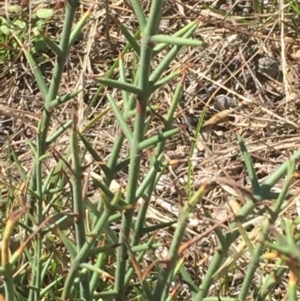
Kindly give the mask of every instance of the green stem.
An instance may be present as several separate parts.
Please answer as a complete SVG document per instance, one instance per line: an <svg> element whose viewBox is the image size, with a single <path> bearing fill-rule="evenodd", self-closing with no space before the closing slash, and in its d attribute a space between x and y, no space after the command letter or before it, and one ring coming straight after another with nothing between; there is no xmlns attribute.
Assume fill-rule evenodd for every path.
<svg viewBox="0 0 300 301"><path fill-rule="evenodd" d="M151 93L151 89L149 79L153 49L150 46L151 36L155 34L158 28L163 1L159 0L153 0L148 21L143 33L141 44L140 65L138 72L139 76L139 80L138 85L140 90L144 93L138 97L136 107L136 117L134 127L133 138L131 142L130 158L129 173L129 177L125 202L128 204L135 205L136 201L136 194L140 165L140 155L139 146L144 138L144 124L148 99ZM123 216L121 226L122 231L121 231L119 239L120 246L117 253L117 268L116 275L115 290L118 291L117 301L123 301L125 297L125 278L128 259L128 251L126 246L129 239L133 215L133 210L127 210Z"/></svg>
<svg viewBox="0 0 300 301"><path fill-rule="evenodd" d="M56 99L61 81L61 79L69 51L69 39L76 10L79 4L79 1L72 0L74 1L68 1L62 34L60 43L61 55L57 57L57 61L54 69L52 78L48 92L45 101L45 107L42 119L39 124L37 138L37 152L35 160L32 178L31 177L30 189L35 192L38 197L37 208L37 224L40 225L43 221L42 204L43 198L42 193L43 189L42 170L42 158L46 151L48 146L46 142L52 114L51 111L51 102ZM41 277L42 273L41 256L42 243L40 237L37 239L35 259L36 267L33 272L33 286L37 287L34 293L34 298L32 294L30 297L35 299L33 300L40 301ZM30 195L30 205L32 205L32 198Z"/></svg>
<svg viewBox="0 0 300 301"><path fill-rule="evenodd" d="M222 262L228 251L230 246L238 236L238 232L229 233L225 237L224 241L227 241L226 245L222 244L219 245L217 251L214 256L204 277L201 285L200 286L199 291L194 300L197 301L202 301L207 295L210 285L214 278L213 277L215 273L219 268ZM237 217L241 223L246 219L250 212L252 212L256 205L252 200L248 200L244 207L241 209L240 213ZM230 229L234 229L237 227L236 222L234 222L230 225Z"/></svg>
<svg viewBox="0 0 300 301"><path fill-rule="evenodd" d="M91 238L87 239L85 243L78 253L71 265L71 269L70 269L65 281L64 288L62 294L62 300L65 300L69 298L73 283L78 271L78 268L81 262L83 262L87 257L91 248L93 247L94 240L93 237L99 237L106 225L113 213L112 208L106 208L105 210L97 222L94 229L92 233L90 233Z"/></svg>
<svg viewBox="0 0 300 301"><path fill-rule="evenodd" d="M79 148L77 130L77 117L75 112L74 117L71 142L73 166L73 179L72 183L73 197L73 202L74 212L76 216L75 228L76 238L77 251L79 252L85 244L86 240L86 235L84 225L84 209L82 195L82 171L80 159L79 154ZM90 300L89 281L89 270L83 276L82 274L83 279L80 283L80 292L82 300Z"/></svg>
<svg viewBox="0 0 300 301"><path fill-rule="evenodd" d="M135 205L136 201L136 192L140 167L140 155L139 146L144 137L144 125L146 113L147 102L151 92L149 78L153 50L150 46L150 42L151 36L155 34L158 28L163 1L155 0L152 3L148 22L143 33L141 44L140 67L138 71L139 77L138 85L143 94L138 97L136 108L136 116L134 128L133 138L131 142L129 177L125 202L128 204ZM128 252L125 244L129 241L129 238L133 214L133 210L127 210L123 216L121 226L122 231L121 231L119 240L120 246L117 253L117 266L115 288L118 292L117 301L123 301L125 296L125 281L126 269L128 258Z"/></svg>
<svg viewBox="0 0 300 301"><path fill-rule="evenodd" d="M286 271L286 269L285 267L281 267L274 271L275 269L271 272L263 285L260 289L255 300L256 301L262 301L267 300L267 296L272 292L278 282L283 276L283 275ZM280 258L277 263L276 261L275 267L279 267L283 265L283 262Z"/></svg>
<svg viewBox="0 0 300 301"><path fill-rule="evenodd" d="M146 106L140 102L137 104L140 108L136 111L140 112L136 115L135 130L133 136L133 141L131 141L130 163L129 170L129 178L127 192L125 202L128 204L135 204L136 200L135 195L137 188L138 179L140 167L140 163L139 144L143 139L144 134L143 131L145 116ZM121 228L122 230L120 234L119 243L122 245L118 248L117 261L117 265L116 280L115 287L118 292L118 297L115 299L118 301L124 300L124 284L126 269L126 265L128 257L127 249L126 244L129 239L130 232L133 215L133 210L129 210L124 213L122 220Z"/></svg>
<svg viewBox="0 0 300 301"><path fill-rule="evenodd" d="M151 195L155 186L156 181L155 180L157 172L154 172L152 177L147 187L144 192L145 196L144 201L144 205L140 208L135 226L134 236L133 241L131 245L132 247L138 243L141 236L144 223L150 200ZM171 129L174 118L174 115L179 101L183 91L183 86L185 78L185 75L183 75L176 89L169 109L166 117L165 124L165 131ZM162 158L161 155L164 149L165 145L165 140L159 142L156 147L155 152L151 161L152 167L156 171L157 167L156 165L161 163Z"/></svg>
<svg viewBox="0 0 300 301"><path fill-rule="evenodd" d="M194 209L197 202L202 199L203 196L206 191L206 185L200 187L188 202L181 208L179 213L178 224L175 231L168 254L167 259L167 268L162 269L158 275L157 282L152 295L152 300L166 300L168 295L170 286L172 281L174 277L174 272L177 260L178 260L178 252L184 236L189 215Z"/></svg>
<svg viewBox="0 0 300 301"><path fill-rule="evenodd" d="M254 277L255 272L259 264L259 260L263 250L264 246L264 242L267 238L269 234L269 225L274 224L278 217L280 213L282 205L284 201L289 190L290 185L293 175L294 169L292 165L288 165L288 175L280 195L271 209L273 211L267 224L264 228L260 238L260 241L255 249L255 250L248 268L244 279L239 297L239 300L245 301L248 295L249 289Z"/></svg>
<svg viewBox="0 0 300 301"><path fill-rule="evenodd" d="M13 276L12 269L10 264L4 266L4 272L3 274L5 282L4 281L5 295L6 301L15 301L14 284L13 280Z"/></svg>

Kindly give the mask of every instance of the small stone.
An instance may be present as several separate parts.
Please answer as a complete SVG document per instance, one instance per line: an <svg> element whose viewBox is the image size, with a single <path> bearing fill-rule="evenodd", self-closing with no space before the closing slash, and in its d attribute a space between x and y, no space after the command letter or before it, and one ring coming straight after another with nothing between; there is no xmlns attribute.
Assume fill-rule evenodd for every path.
<svg viewBox="0 0 300 301"><path fill-rule="evenodd" d="M223 111L232 108L236 107L237 104L236 103L233 99L225 95L219 95L215 97L214 105L214 109L218 111Z"/></svg>
<svg viewBox="0 0 300 301"><path fill-rule="evenodd" d="M263 57L258 60L258 70L260 73L264 73L273 78L276 78L279 72L279 65L277 60L271 57L267 56Z"/></svg>

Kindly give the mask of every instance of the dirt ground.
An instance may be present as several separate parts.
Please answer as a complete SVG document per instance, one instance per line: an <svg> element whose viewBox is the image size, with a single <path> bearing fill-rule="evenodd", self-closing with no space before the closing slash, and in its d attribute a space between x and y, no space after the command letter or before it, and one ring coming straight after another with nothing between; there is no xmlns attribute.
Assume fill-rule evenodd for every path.
<svg viewBox="0 0 300 301"><path fill-rule="evenodd" d="M285 161L300 146L299 123L300 104L299 99L300 42L299 33L299 16L287 5L266 1L261 11L250 1L169 1L165 5L160 31L166 34L172 34L196 18L199 22L194 38L205 40L207 47L185 47L171 65L169 71L185 66L189 66L183 95L176 113L176 125L182 129L178 135L168 142L165 154L168 159L176 162L161 179L154 196L148 220L149 224L171 220L176 216L178 199L186 199L188 194L186 183L187 179L188 158L199 118L204 117L204 124L196 143L196 150L193 155L193 187L197 189L205 180L218 179L205 197L205 206L215 220L229 219L242 205L243 197L235 192L241 187L251 192L250 181L245 168L237 138L237 134L243 138L261 181ZM105 93L101 92L98 96L94 97L98 87L97 79L106 74L124 46L126 41L117 24L121 23L134 32L138 29L129 0L114 1L83 1L78 15L78 19L91 4L95 4L96 8L86 27L72 48L64 74L60 94L70 92L83 84L84 90L81 101L81 127L85 126L95 115L109 106ZM12 55L12 59L1 62L0 87L0 140L3 177L6 173L8 141L18 154L23 166L31 166L31 155L24 141L35 137L35 130L43 108L43 102L31 70L20 47L18 52ZM86 132L103 158L109 156L117 126L116 119L109 111L100 121ZM216 244L216 238L212 234L199 242L195 249L190 250L189 262L202 262L198 277L205 271ZM174 79L152 96L151 103L162 107L161 115L167 112L169 103L179 79ZM205 231L210 223L199 209L191 219L186 240ZM54 54L43 49L35 53L44 76L48 80L52 73ZM61 33L62 7L47 24L46 31L54 39ZM55 113L54 127L70 118L70 107L66 105ZM157 119L148 133L158 130L162 125ZM166 243L172 234L163 232L160 239ZM129 72L134 67L129 54L126 63ZM298 214L294 207L285 214L290 218ZM143 8L149 9L150 1L142 1ZM57 1L47 1L50 8L55 6ZM60 143L62 148L67 140L66 136ZM7 16L2 5L1 17ZM125 157L128 150L125 146L123 153ZM156 59L161 59L165 53L161 53ZM293 186L297 192L297 180ZM33 6L41 5L31 1ZM122 94L116 94L120 101ZM124 172L119 177L127 177ZM190 265L191 273L195 273Z"/></svg>

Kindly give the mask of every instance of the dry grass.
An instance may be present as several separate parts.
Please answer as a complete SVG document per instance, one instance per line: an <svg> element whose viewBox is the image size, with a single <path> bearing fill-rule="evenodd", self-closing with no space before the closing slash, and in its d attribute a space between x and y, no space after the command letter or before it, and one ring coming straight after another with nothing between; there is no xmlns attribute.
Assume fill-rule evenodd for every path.
<svg viewBox="0 0 300 301"><path fill-rule="evenodd" d="M287 10L287 5L267 4L262 15L251 8L249 14L243 15L243 9L238 2L230 6L227 2L221 6L215 1L215 11L206 10L206 5L213 5L212 1L167 1L163 15L161 31L170 35L192 20L199 19L199 25L195 37L202 37L208 44L207 48L185 48L171 66L173 70L183 66L190 66L184 92L177 114L177 122L182 128L181 134L167 144L166 157L173 163L158 185L149 214L149 226L157 222L175 220L178 203L187 198L187 172L191 144L195 136L195 128L202 113L206 108L204 125L196 144L196 151L193 155L193 188L197 187L205 181L215 182L206 197L203 206L212 214L213 220L204 217L201 207L191 219L186 238L187 242L200 235L198 242L185 251L186 265L199 283L217 244L212 228L203 238L200 234L221 220L225 228L243 203L243 195L251 192L236 135L242 135L253 160L257 172L261 181L287 159L300 146L299 123L299 62L300 52L297 28L292 24L298 24L300 18ZM87 106L97 88L97 78L106 74L126 42L117 24L122 23L134 31L137 25L128 0L115 1L108 1L108 6L90 1L82 1L81 14L90 4L97 4L97 9L72 50L61 87L62 94L83 86L85 91L80 96L81 124L82 128L94 117L109 106L104 93L100 94L96 104L87 112ZM0 98L2 172L5 174L8 168L6 158L8 145L15 149L23 163L30 171L31 161L24 139L34 137L36 126L43 104L31 71L20 48L20 52L14 60L2 63ZM117 125L112 113L108 111L98 124L86 132L104 160L109 156ZM161 106L159 114L164 115L177 82L173 81L153 96L152 103ZM57 10L54 20L48 23L47 33L54 37L59 36L61 29L62 10ZM53 130L70 117L69 105L56 112L56 120L52 125ZM41 66L46 78L50 76L54 57L51 53L37 53L46 57ZM171 228L169 233L165 231L157 233L157 238L167 246L172 232ZM238 291L239 277L243 277L243 270L232 276L231 289ZM272 57L273 71L267 68L263 75L261 65L266 61L266 57ZM220 110L217 103L223 95L231 105ZM294 203L285 214L290 217L297 216ZM68 140L66 136L56 148L64 148ZM155 121L155 131L162 126L158 117ZM131 57L127 58L128 75L131 69ZM239 265L246 265L248 261L246 254ZM283 292L278 287L278 300L281 300ZM121 173L119 178L126 181L126 173ZM146 10L149 6L149 1L142 1ZM55 6L57 1L48 1L50 6ZM293 190L298 193L296 179ZM31 1L33 10L36 6L35 1ZM123 155L127 155L128 149L123 149ZM5 16L3 8L0 13ZM183 286L182 295L186 293Z"/></svg>

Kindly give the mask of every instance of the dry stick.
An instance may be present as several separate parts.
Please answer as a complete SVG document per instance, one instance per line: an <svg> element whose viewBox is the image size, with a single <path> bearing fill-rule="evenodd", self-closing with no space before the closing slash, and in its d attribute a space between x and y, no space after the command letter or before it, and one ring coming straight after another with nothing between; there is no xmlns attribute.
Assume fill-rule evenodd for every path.
<svg viewBox="0 0 300 301"><path fill-rule="evenodd" d="M8 5L8 2L10 1L6 0L5 0L5 4L4 8L5 12L5 17L6 15L7 20L9 20Z"/></svg>
<svg viewBox="0 0 300 301"><path fill-rule="evenodd" d="M95 40L95 36L97 32L98 18L91 26L89 33L89 37L86 48L85 55L83 59L83 62L81 61L82 70L81 71L78 81L75 86L73 90L80 90L82 91L78 94L79 110L79 125L81 131L82 121L84 117L84 89L86 82L85 84L86 79L85 76L87 69L89 74L91 73L90 58L90 53Z"/></svg>
<svg viewBox="0 0 300 301"><path fill-rule="evenodd" d="M104 1L106 13L106 38L110 46L113 53L115 53L117 52L116 45L111 40L109 30L110 32L110 21L111 17L109 4L107 0Z"/></svg>
<svg viewBox="0 0 300 301"><path fill-rule="evenodd" d="M208 21L214 25L218 25L222 26L222 28L233 31L245 35L262 39L267 39L273 41L280 42L281 40L282 39L271 37L270 38L271 31L266 35L255 33L253 31L249 31L240 29L236 26L235 27L226 25L224 21L226 21L223 15L218 14L211 11L208 11L208 15L207 16L211 17L215 17L216 19L220 19L222 20L217 20L209 19ZM295 41L295 39L287 37L285 37L285 42L293 44ZM233 22L234 21L236 20L231 17L233 16L230 16ZM257 16L262 16L260 15L259 15Z"/></svg>
<svg viewBox="0 0 300 301"><path fill-rule="evenodd" d="M50 220L51 224L53 224L52 217L50 216L46 218L39 226L35 227L35 228L32 234L30 234L26 240L20 246L15 252L15 253L19 253L19 255L21 255L25 248L28 244L44 227L45 225L46 227ZM52 231L50 232L55 233L55 228L50 230ZM59 227L59 225L55 226L58 227ZM75 216L74 214L73 216Z"/></svg>
<svg viewBox="0 0 300 301"><path fill-rule="evenodd" d="M279 1L280 18L281 28L281 35L280 39L281 49L281 57L282 69L283 79L285 90L286 98L285 96L285 101L286 105L285 108L285 112L287 112L288 106L289 105L287 105L290 100L290 95L291 89L290 91L290 86L287 74L287 65L285 51L285 40L284 42L285 32L284 13L283 1Z"/></svg>
<svg viewBox="0 0 300 301"><path fill-rule="evenodd" d="M167 264L171 261L168 259L158 259L153 262L143 271L141 269L138 262L136 260L133 253L132 252L130 247L127 242L125 242L130 254L129 256L133 266L141 283L145 281L147 277L156 265L160 263L161 264ZM213 231L213 227L209 229L209 230ZM178 254L180 255L180 250ZM218 226L219 224L215 225ZM223 226L222 224L221 226Z"/></svg>
<svg viewBox="0 0 300 301"><path fill-rule="evenodd" d="M225 86L224 85L217 82L208 77L203 73L199 72L198 75L205 79L222 88L233 95L234 95L240 99L243 100L242 104L250 104L254 103L246 97L245 97L234 91L229 89ZM271 111L264 107L260 107L261 110L273 116L277 119L284 122L289 124L298 129L298 125L295 123L287 119L283 118Z"/></svg>
<svg viewBox="0 0 300 301"><path fill-rule="evenodd" d="M146 277L158 263L163 264L167 264L171 261L168 259L158 259L156 260L150 264L144 272L142 276L142 280L145 280L146 278Z"/></svg>
<svg viewBox="0 0 300 301"><path fill-rule="evenodd" d="M249 59L247 62L244 55L242 51L240 49L239 54L241 58L244 63L243 65L245 65L253 80L255 84L257 91L262 94L265 94L264 88L262 84L259 81L250 67L248 61L249 63ZM270 101L269 98L268 101Z"/></svg>
<svg viewBox="0 0 300 301"><path fill-rule="evenodd" d="M214 84L219 86L219 88L223 88L224 89L228 92L233 93L231 94L235 95L244 100L244 103L248 103L251 102L247 99L240 97L240 95L224 86L225 83L231 79L240 69L235 72L227 79L222 83L224 84L219 84L219 83L207 78L205 73L202 74L202 77L210 81ZM241 68L246 65L248 64L248 62L254 58L258 51L250 57L250 59L241 66ZM272 32L272 30L271 29L267 36L264 36L265 40L270 39L270 36ZM209 104L212 97L214 97L218 90L218 88L210 97L208 104ZM295 127L297 127L298 126L294 123L286 121L287 122L291 124ZM267 109L263 108L263 111L267 111L268 113L272 114L272 112L270 112ZM240 31L235 29L236 28L230 28L233 30L235 30L238 32ZM209 11L210 16L212 13L214 16L214 13L210 12ZM278 116L273 113L274 114L277 118L280 116ZM223 15L222 18L224 18ZM273 27L274 28L275 24ZM219 18L219 15L218 16Z"/></svg>
<svg viewBox="0 0 300 301"><path fill-rule="evenodd" d="M217 228L220 227L222 227L225 222L228 221L229 217L225 217L227 218L223 220L219 222L218 222L214 225L208 229L198 236L197 236L188 242L185 243L179 248L178 255L181 255L184 251L190 247L198 241L202 239L204 237L208 235Z"/></svg>
<svg viewBox="0 0 300 301"><path fill-rule="evenodd" d="M255 57L259 51L258 49L247 61L243 63L241 67L229 76L227 79L223 81L219 84L220 80L216 81L214 81L205 77L208 72L209 72L209 68L203 73L201 74L203 78L207 79L215 85L219 86L219 89L216 89L210 96L207 102L206 103L206 107L208 106L215 95L216 95L220 88L222 88L226 90L228 92L233 94L234 95L239 96L239 94L238 94L224 86L228 81L235 77L235 75ZM247 98L247 100L243 99L244 100L243 104L249 103L250 102ZM182 110L181 114L182 113L188 110L190 108L185 108L187 109ZM211 65L217 60L217 56L213 61ZM229 67L225 66L220 72ZM272 31L270 31L269 35L270 35ZM196 104L191 107L198 105ZM198 74L198 72L194 72L197 74ZM246 47L245 45L244 49Z"/></svg>
<svg viewBox="0 0 300 301"><path fill-rule="evenodd" d="M15 224L20 217L25 214L25 213L28 209L28 207L24 206L16 212L12 210L9 215L8 219L7 219L5 228L4 230L1 251L1 262L3 266L8 266L9 264L10 257L9 252L9 248L11 235L13 231L13 228Z"/></svg>
<svg viewBox="0 0 300 301"><path fill-rule="evenodd" d="M12 265L10 261L10 241L14 226L17 220L30 208L23 206L17 212L11 211L7 220L3 235L1 251L1 262L3 269L3 277L4 283L5 293L7 300L15 300L15 291L13 278L12 271Z"/></svg>
<svg viewBox="0 0 300 301"><path fill-rule="evenodd" d="M9 106L0 105L0 112L3 116L15 119L18 119L31 126L35 128L37 127L38 123L41 118L39 115L40 114L34 114L30 112L25 111L12 108L8 107Z"/></svg>

